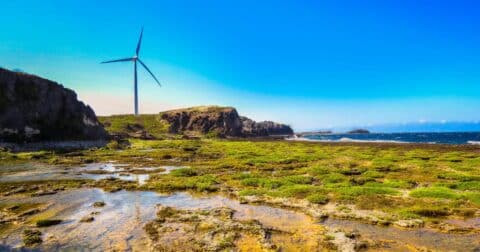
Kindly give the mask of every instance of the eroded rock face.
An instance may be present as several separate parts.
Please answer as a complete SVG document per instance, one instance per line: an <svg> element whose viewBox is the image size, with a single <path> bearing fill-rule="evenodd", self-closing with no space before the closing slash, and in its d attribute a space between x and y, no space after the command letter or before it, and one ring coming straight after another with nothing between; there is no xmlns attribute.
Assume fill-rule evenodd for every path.
<svg viewBox="0 0 480 252"><path fill-rule="evenodd" d="M179 133L189 131L196 131L205 134L212 132L220 136L242 136L242 124L239 116L237 112L234 108L226 107L218 107L212 106L210 107L197 107L185 109L173 110L164 112L161 114L161 118L169 122L170 126L169 131L172 133Z"/></svg>
<svg viewBox="0 0 480 252"><path fill-rule="evenodd" d="M62 140L98 140L105 139L107 135L103 127L99 122L93 110L77 99L77 94L73 91L65 88L60 84L35 76L27 74L15 72L0 68L0 141L7 142L59 141Z"/></svg>
<svg viewBox="0 0 480 252"><path fill-rule="evenodd" d="M283 124L277 123L270 121L256 122L246 117L241 117L243 127L242 131L245 136L251 136L255 137L262 136L285 135L293 135L293 131L290 126Z"/></svg>
<svg viewBox="0 0 480 252"><path fill-rule="evenodd" d="M271 121L257 122L245 117L240 117L235 108L229 107L224 107L211 106L207 107L198 107L161 112L161 118L170 124L169 132L177 134L192 131L199 132L203 134L213 133L218 136L225 137L256 137L276 135L289 135L293 134L293 130L289 126L272 122Z"/></svg>

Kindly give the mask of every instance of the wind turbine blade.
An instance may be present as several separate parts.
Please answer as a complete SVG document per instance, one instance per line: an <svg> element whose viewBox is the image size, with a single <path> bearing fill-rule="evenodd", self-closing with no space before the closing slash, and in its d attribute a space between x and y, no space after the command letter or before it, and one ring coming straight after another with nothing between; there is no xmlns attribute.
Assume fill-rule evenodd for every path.
<svg viewBox="0 0 480 252"><path fill-rule="evenodd" d="M143 62L139 59L137 59L140 63L151 75L160 87L161 87L161 85L157 78L155 76Z"/></svg>
<svg viewBox="0 0 480 252"><path fill-rule="evenodd" d="M136 53L137 57L139 54L139 50L140 52L141 45L143 34L143 28L142 26L141 32L138 43L137 42Z"/></svg>
<svg viewBox="0 0 480 252"><path fill-rule="evenodd" d="M107 63L120 62L132 61L134 59L132 58L125 58L121 59L113 60L101 62L101 64Z"/></svg>

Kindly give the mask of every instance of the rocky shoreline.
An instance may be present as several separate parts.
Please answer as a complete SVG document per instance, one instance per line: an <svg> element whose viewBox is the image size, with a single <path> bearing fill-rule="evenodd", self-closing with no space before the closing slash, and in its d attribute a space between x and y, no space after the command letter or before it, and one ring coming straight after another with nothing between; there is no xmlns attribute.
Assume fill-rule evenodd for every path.
<svg viewBox="0 0 480 252"><path fill-rule="evenodd" d="M48 150L57 150L70 151L83 149L98 148L105 147L109 141L106 140L86 140L82 141L50 141L32 142L22 143L4 142L0 142L0 148L8 150L14 152L26 152Z"/></svg>

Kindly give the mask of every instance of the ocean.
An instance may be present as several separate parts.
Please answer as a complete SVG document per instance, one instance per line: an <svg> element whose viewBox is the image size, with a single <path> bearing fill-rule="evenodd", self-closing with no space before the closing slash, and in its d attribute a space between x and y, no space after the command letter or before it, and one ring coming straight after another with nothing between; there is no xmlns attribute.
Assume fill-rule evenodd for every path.
<svg viewBox="0 0 480 252"><path fill-rule="evenodd" d="M441 144L480 144L480 132L443 132L441 133L431 132L425 133L380 133L358 134L312 134L306 135L292 139L293 140L306 140L326 142L381 142L404 143L418 143Z"/></svg>

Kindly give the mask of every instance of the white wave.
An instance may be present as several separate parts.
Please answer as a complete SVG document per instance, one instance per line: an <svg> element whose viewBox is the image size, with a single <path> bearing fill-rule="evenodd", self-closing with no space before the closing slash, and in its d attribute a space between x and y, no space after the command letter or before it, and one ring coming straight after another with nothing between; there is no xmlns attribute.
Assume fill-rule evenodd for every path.
<svg viewBox="0 0 480 252"><path fill-rule="evenodd" d="M409 142L394 140L363 140L355 139L344 137L336 141L341 142L361 142L372 143L370 142L377 143L409 143Z"/></svg>
<svg viewBox="0 0 480 252"><path fill-rule="evenodd" d="M313 139L302 137L290 137L285 139L285 140L296 141L300 141L319 142L350 142L369 143L409 143L409 142L393 140L362 140L349 138L345 137L339 139L333 140L335 139Z"/></svg>
<svg viewBox="0 0 480 252"><path fill-rule="evenodd" d="M468 144L476 145L480 145L480 141L467 141Z"/></svg>

